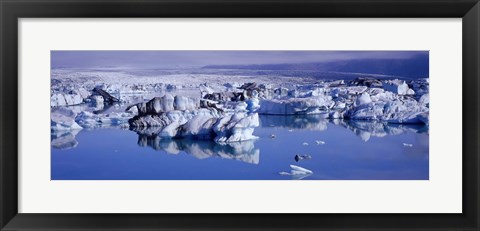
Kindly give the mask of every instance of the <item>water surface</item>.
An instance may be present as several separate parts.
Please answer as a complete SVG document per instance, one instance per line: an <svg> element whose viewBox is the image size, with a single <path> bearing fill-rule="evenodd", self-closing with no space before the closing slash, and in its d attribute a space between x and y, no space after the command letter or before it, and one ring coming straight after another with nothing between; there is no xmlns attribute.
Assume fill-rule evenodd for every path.
<svg viewBox="0 0 480 231"><path fill-rule="evenodd" d="M52 180L290 180L294 179L311 180L429 180L429 142L428 127L415 125L398 125L370 122L360 122L337 120L326 120L318 116L267 116L261 115L261 127L255 129L254 134L260 138L252 141L221 145L211 141L182 139L162 139L153 135L119 128L104 128L93 130L83 130L74 133L52 134L51 176ZM283 171L289 172L291 163L313 171L312 175L292 176L278 174ZM311 155L311 159L297 161L293 158L297 155Z"/></svg>

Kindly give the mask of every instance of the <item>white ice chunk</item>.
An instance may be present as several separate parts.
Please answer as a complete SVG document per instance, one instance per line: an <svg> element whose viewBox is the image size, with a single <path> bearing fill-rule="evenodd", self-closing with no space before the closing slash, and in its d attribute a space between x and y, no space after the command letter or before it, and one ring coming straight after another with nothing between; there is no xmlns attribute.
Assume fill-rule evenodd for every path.
<svg viewBox="0 0 480 231"><path fill-rule="evenodd" d="M425 106L429 104L429 93L422 95L419 100L419 104Z"/></svg>
<svg viewBox="0 0 480 231"><path fill-rule="evenodd" d="M366 92L364 92L361 96L357 98L356 103L356 105L360 105L367 104L372 102L372 98L371 100L370 95Z"/></svg>
<svg viewBox="0 0 480 231"><path fill-rule="evenodd" d="M406 95L409 89L408 85L405 81L396 79L395 80L391 80L387 81L383 84L384 89L388 91L392 92L399 95Z"/></svg>
<svg viewBox="0 0 480 231"><path fill-rule="evenodd" d="M256 112L260 107L260 103L258 102L260 102L258 98L253 98L246 101L247 105L246 110L250 112Z"/></svg>
<svg viewBox="0 0 480 231"><path fill-rule="evenodd" d="M261 106L258 111L262 114L292 115L299 114L318 114L334 105L334 103L330 96L321 95L323 96L303 98L297 98L281 99L262 100L260 103Z"/></svg>
<svg viewBox="0 0 480 231"><path fill-rule="evenodd" d="M174 109L177 110L195 110L197 107L198 109L199 104L198 100L196 100L192 98L183 96L178 96L177 94L174 99Z"/></svg>
<svg viewBox="0 0 480 231"><path fill-rule="evenodd" d="M115 126L128 127L128 120L133 116L129 113L125 112L113 112L109 114L96 114L86 111L82 111L84 112L79 113L75 119L75 120L81 127L86 128L93 128L108 127Z"/></svg>
<svg viewBox="0 0 480 231"><path fill-rule="evenodd" d="M51 130L54 131L61 131L70 130L83 129L80 125L75 122L76 113L71 110L67 108L59 108L52 111L50 116L51 118Z"/></svg>
<svg viewBox="0 0 480 231"><path fill-rule="evenodd" d="M102 96L98 95L94 95L90 97L92 99L93 103L95 106L99 106L104 104L104 98Z"/></svg>
<svg viewBox="0 0 480 231"><path fill-rule="evenodd" d="M52 94L50 99L51 101L50 103L51 107L65 106L67 105L66 102L64 95L59 93L55 93L57 94Z"/></svg>
<svg viewBox="0 0 480 231"><path fill-rule="evenodd" d="M294 165L290 165L291 170L290 173L286 172L280 172L280 174L285 175L300 175L313 174L313 172L312 171L299 166Z"/></svg>

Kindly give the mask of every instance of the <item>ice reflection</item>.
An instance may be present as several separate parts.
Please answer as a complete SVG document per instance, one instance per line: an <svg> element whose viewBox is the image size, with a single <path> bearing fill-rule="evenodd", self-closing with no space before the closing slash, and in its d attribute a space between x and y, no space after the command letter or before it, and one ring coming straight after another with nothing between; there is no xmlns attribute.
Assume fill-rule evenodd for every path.
<svg viewBox="0 0 480 231"><path fill-rule="evenodd" d="M327 130L328 126L332 126L332 125L345 127L353 132L364 141L367 142L372 137L384 137L388 135L398 135L405 132L424 133L428 133L428 126L423 124L394 124L383 122L370 121L350 120L336 119L332 120L326 119L324 115L304 115L286 116L262 115L260 117L262 127L276 127L292 129L323 131Z"/></svg>
<svg viewBox="0 0 480 231"><path fill-rule="evenodd" d="M416 124L392 124L380 122L371 121L337 120L332 120L331 122L336 125L342 126L352 131L364 141L366 142L372 137L384 137L388 135L397 135L401 134L405 132L424 133L428 132L428 126L424 125Z"/></svg>
<svg viewBox="0 0 480 231"><path fill-rule="evenodd" d="M78 134L80 130L74 130L72 131L60 131L52 132L51 135L51 145L53 148L60 149L69 149L74 148L78 145L78 141L75 138L77 134Z"/></svg>
<svg viewBox="0 0 480 231"><path fill-rule="evenodd" d="M184 152L199 159L203 159L211 157L218 157L226 159L231 159L253 164L259 164L260 149L255 148L254 141L247 141L224 144L220 144L212 141L206 140L176 139L162 138L154 134L149 134L139 133L137 145L144 147L150 147L156 150L163 151L170 154L177 154L181 152Z"/></svg>
<svg viewBox="0 0 480 231"><path fill-rule="evenodd" d="M392 124L370 121L336 120L331 120L325 119L323 115L282 116L260 115L261 127L272 127L299 130L310 130L326 132L328 126L341 126L351 131L367 143L372 137L385 137L391 135L398 135L406 132L421 133L425 133L424 140L420 143L427 143L424 146L428 147L428 126L424 125L408 124ZM138 145L144 147L150 147L156 150L161 150L171 154L176 154L183 151L194 156L199 159L215 156L229 159L233 159L255 164L259 164L259 156L260 152L259 148L255 148L254 141L239 142L227 144L219 144L212 141L204 140L180 139L171 139L161 138L156 135L163 129L156 127L152 127L134 131L138 134ZM75 148L78 144L76 137L80 130L74 130L72 131L62 131L52 132L51 137L51 147L58 149L66 149ZM406 149L406 152L423 153L415 149L420 147ZM106 124L102 127L113 127Z"/></svg>
<svg viewBox="0 0 480 231"><path fill-rule="evenodd" d="M302 115L288 116L266 115L260 115L260 121L262 127L277 127L293 129L305 129L312 130L323 131L327 129L328 121L324 115Z"/></svg>

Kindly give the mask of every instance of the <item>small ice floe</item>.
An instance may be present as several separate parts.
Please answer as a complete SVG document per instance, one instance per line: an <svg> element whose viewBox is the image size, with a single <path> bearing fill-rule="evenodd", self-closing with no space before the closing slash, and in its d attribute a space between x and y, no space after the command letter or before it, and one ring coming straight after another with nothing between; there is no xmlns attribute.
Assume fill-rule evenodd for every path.
<svg viewBox="0 0 480 231"><path fill-rule="evenodd" d="M314 142L318 145L324 145L325 143L325 141L317 140Z"/></svg>
<svg viewBox="0 0 480 231"><path fill-rule="evenodd" d="M310 144L306 142L303 142L302 145L307 146Z"/></svg>
<svg viewBox="0 0 480 231"><path fill-rule="evenodd" d="M276 138L276 135L275 134L271 134L270 137L272 139Z"/></svg>
<svg viewBox="0 0 480 231"><path fill-rule="evenodd" d="M288 132L293 132L293 129L289 129Z"/></svg>
<svg viewBox="0 0 480 231"><path fill-rule="evenodd" d="M413 144L403 143L403 146L408 147L413 147Z"/></svg>
<svg viewBox="0 0 480 231"><path fill-rule="evenodd" d="M303 176L305 177L310 175L314 173L310 170L294 165L290 165L291 170L289 171L291 172L281 172L278 174L283 175L287 175L296 177L298 176ZM304 178L302 177L299 179Z"/></svg>
<svg viewBox="0 0 480 231"><path fill-rule="evenodd" d="M305 160L310 159L313 157L310 155L300 155L296 154L294 158L296 162L297 162L301 160Z"/></svg>

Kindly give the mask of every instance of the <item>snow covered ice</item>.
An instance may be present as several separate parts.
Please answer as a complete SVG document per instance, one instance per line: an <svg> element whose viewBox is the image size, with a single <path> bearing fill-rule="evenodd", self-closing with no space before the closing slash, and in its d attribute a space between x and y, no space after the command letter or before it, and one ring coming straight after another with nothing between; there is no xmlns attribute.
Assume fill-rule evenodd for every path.
<svg viewBox="0 0 480 231"><path fill-rule="evenodd" d="M363 77L352 80L318 80L299 77L294 79L287 77L282 79L266 76L258 76L254 79L244 76L230 76L226 78L220 75L210 74L199 74L194 78L173 74L176 78L155 77L136 75L130 72L112 71L101 72L83 71L70 72L66 69L56 69L52 71L51 116L51 130L72 130L84 128L96 128L117 126L126 127L139 131L154 127L158 128L157 135L161 137L205 139L221 143L230 143L257 139L253 132L260 122L258 115L318 115L326 119L338 119L348 121L372 121L403 124L429 124L429 107L428 80L423 79L413 80L388 79L384 80ZM100 89L110 94L112 98L120 99L118 103L110 103L101 95L95 93L95 89ZM82 109L73 111L68 108L72 105L79 105ZM321 130L327 128L317 127L323 123L316 123L317 129ZM365 140L368 140L366 133L362 133Z"/></svg>
<svg viewBox="0 0 480 231"><path fill-rule="evenodd" d="M70 109L66 108L57 108L54 110L52 110L51 115L51 130L54 131L71 130L75 130L82 129L82 127L75 122L75 117L76 119L77 114L76 112Z"/></svg>
<svg viewBox="0 0 480 231"><path fill-rule="evenodd" d="M259 126L259 118L257 113L239 112L235 112L221 113L215 109L199 108L198 110L190 111L184 111L174 110L158 114L147 114L140 116L136 116L129 121L131 127L135 130L147 129L150 127L159 127L158 136L175 138L176 137L185 137L199 139L212 139L219 143L229 143L256 139L257 137L253 135L254 128Z"/></svg>

